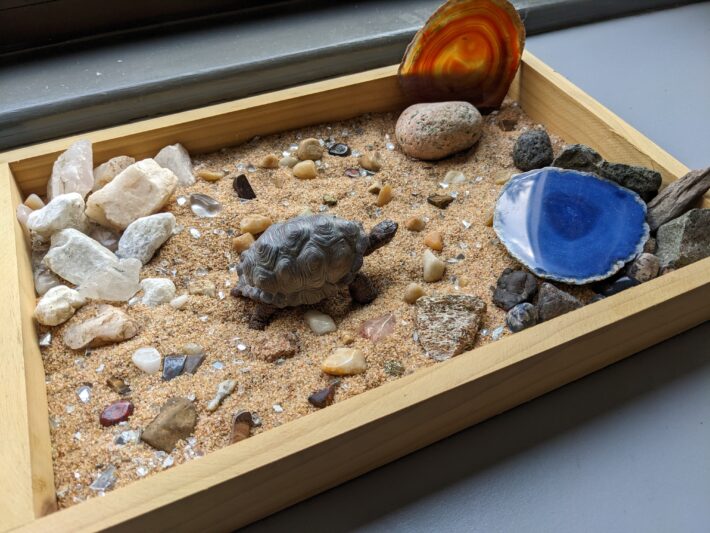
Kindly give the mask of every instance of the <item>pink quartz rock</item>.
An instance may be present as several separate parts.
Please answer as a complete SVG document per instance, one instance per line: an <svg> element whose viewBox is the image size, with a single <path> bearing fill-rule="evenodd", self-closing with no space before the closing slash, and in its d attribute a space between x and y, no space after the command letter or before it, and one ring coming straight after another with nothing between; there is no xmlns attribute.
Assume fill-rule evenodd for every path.
<svg viewBox="0 0 710 533"><path fill-rule="evenodd" d="M396 322L395 314L389 313L366 321L364 321L360 329L360 334L362 337L370 339L374 343L376 343L393 333Z"/></svg>

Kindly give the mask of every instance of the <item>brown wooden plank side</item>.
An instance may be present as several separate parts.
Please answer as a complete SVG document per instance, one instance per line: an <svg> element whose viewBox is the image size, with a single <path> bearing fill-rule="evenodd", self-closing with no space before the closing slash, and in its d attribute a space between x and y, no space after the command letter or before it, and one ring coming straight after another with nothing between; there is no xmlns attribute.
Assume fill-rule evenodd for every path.
<svg viewBox="0 0 710 533"><path fill-rule="evenodd" d="M404 100L395 76L394 66L369 71L230 102L61 139L0 154L0 160L9 162L16 180L24 194L35 193L43 194L54 160L73 142L86 137L93 142L94 163L98 164L118 155L130 155L138 159L154 156L165 145L180 142L192 153L212 152L226 146L232 146L248 140L257 135L265 135L314 124L351 118L367 112L389 111L402 108Z"/></svg>
<svg viewBox="0 0 710 533"><path fill-rule="evenodd" d="M698 324L710 318L710 258L515 335L372 390L179 467L44 518L26 527L26 531L87 531L107 528L130 532L138 530L162 531L229 530L253 521L531 399Z"/></svg>
<svg viewBox="0 0 710 533"><path fill-rule="evenodd" d="M668 153L532 54L526 51L520 73L520 82L523 89L519 94L518 100L526 114L536 121L544 124L549 131L560 136L568 143L582 143L593 147L610 161L639 165L655 169L661 173L666 184L688 172L688 168Z"/></svg>
<svg viewBox="0 0 710 533"><path fill-rule="evenodd" d="M45 383L42 361L31 316L35 301L29 257L23 233L14 216L16 205L21 202L19 193L7 164L0 164L0 270L4 276L0 286L0 345L2 349L0 356L0 434L2 438L0 451L0 530L8 529L28 522L55 509L55 502Z"/></svg>

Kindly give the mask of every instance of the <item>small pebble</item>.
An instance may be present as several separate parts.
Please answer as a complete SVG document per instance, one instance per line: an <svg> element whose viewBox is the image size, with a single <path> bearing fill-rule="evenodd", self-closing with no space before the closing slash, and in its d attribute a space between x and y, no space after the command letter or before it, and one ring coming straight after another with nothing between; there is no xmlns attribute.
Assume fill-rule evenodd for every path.
<svg viewBox="0 0 710 533"><path fill-rule="evenodd" d="M45 207L45 203L41 199L39 196L33 193L28 196L24 201L24 205L33 210L37 210Z"/></svg>
<svg viewBox="0 0 710 533"><path fill-rule="evenodd" d="M446 263L435 256L430 250L425 250L423 258L423 279L427 282L435 282L440 280L443 278L446 268Z"/></svg>
<svg viewBox="0 0 710 533"><path fill-rule="evenodd" d="M255 422L252 413L245 411L239 411L232 416L231 425L231 429L229 439L229 443L232 444L246 439L251 436L251 428L255 427Z"/></svg>
<svg viewBox="0 0 710 533"><path fill-rule="evenodd" d="M317 175L317 172L315 164L312 160L306 160L298 163L293 167L293 173L294 177L302 180L306 180L315 179Z"/></svg>
<svg viewBox="0 0 710 533"><path fill-rule="evenodd" d="M215 396L208 404L206 408L208 411L213 412L217 409L224 399L234 391L236 387L237 383L235 380L225 380L218 385L217 392Z"/></svg>
<svg viewBox="0 0 710 533"><path fill-rule="evenodd" d="M183 308L187 303L189 299L189 295L185 294L184 294L177 296L170 301L170 306L178 310Z"/></svg>
<svg viewBox="0 0 710 533"><path fill-rule="evenodd" d="M344 175L347 177L352 178L356 178L360 177L360 173L359 169L355 168L349 168L344 171Z"/></svg>
<svg viewBox="0 0 710 533"><path fill-rule="evenodd" d="M181 348L181 353L184 353L186 355L203 355L205 352L204 348L200 344L192 342L186 342Z"/></svg>
<svg viewBox="0 0 710 533"><path fill-rule="evenodd" d="M379 152L370 153L361 155L358 160L359 165L363 168L372 172L377 172L381 170L382 166L382 158Z"/></svg>
<svg viewBox="0 0 710 533"><path fill-rule="evenodd" d="M129 400L119 400L119 401L112 403L103 410L100 416L100 424L105 427L108 427L117 424L126 420L134 413L134 406Z"/></svg>
<svg viewBox="0 0 710 533"><path fill-rule="evenodd" d="M141 434L141 440L156 449L171 453L179 440L188 438L194 430L197 420L197 415L194 403L186 398L174 397L168 400L162 405L159 413L148 425Z"/></svg>
<svg viewBox="0 0 710 533"><path fill-rule="evenodd" d="M628 276L642 283L649 281L657 277L660 270L660 259L651 253L641 253L627 268L626 272Z"/></svg>
<svg viewBox="0 0 710 533"><path fill-rule="evenodd" d="M433 250L438 251L442 251L444 246L442 234L437 231L433 231L426 234L423 240L424 244Z"/></svg>
<svg viewBox="0 0 710 533"><path fill-rule="evenodd" d="M249 248L255 241L254 236L250 233L245 233L241 235L232 239L232 247L236 252L241 253Z"/></svg>
<svg viewBox="0 0 710 533"><path fill-rule="evenodd" d="M336 388L335 384L332 384L324 388L316 391L309 395L308 400L314 407L319 408L323 408L327 406L332 404L334 399Z"/></svg>
<svg viewBox="0 0 710 533"><path fill-rule="evenodd" d="M197 216L201 218L212 218L217 216L222 210L222 206L219 201L205 194L199 193L192 193L189 198L191 210Z"/></svg>
<svg viewBox="0 0 710 533"><path fill-rule="evenodd" d="M169 355L164 358L162 377L163 381L169 381L183 373L186 361L186 355Z"/></svg>
<svg viewBox="0 0 710 533"><path fill-rule="evenodd" d="M323 205L324 204L329 206L333 206L337 205L337 198L331 194L324 194L322 198Z"/></svg>
<svg viewBox="0 0 710 533"><path fill-rule="evenodd" d="M513 332L518 332L537 324L538 320L538 313L536 307L532 304L528 302L524 302L514 306L507 312L506 319L506 323L509 329Z"/></svg>
<svg viewBox="0 0 710 533"><path fill-rule="evenodd" d="M451 170L447 172L444 178L443 183L450 185L456 185L465 183L466 179L464 174L461 171Z"/></svg>
<svg viewBox="0 0 710 533"><path fill-rule="evenodd" d="M402 376L405 372L405 368L402 363L396 360L386 360L383 366L385 373L391 376L398 377Z"/></svg>
<svg viewBox="0 0 710 533"><path fill-rule="evenodd" d="M351 151L348 145L343 143L336 143L331 146L328 150L328 154L335 156L344 157L350 155Z"/></svg>
<svg viewBox="0 0 710 533"><path fill-rule="evenodd" d="M257 166L263 169L274 169L279 167L279 158L272 154L268 154L261 159Z"/></svg>
<svg viewBox="0 0 710 533"><path fill-rule="evenodd" d="M336 331L337 327L332 318L327 314L314 310L309 310L304 313L304 319L311 330L317 335L321 335Z"/></svg>
<svg viewBox="0 0 710 533"><path fill-rule="evenodd" d="M440 194L430 195L427 199L428 203L438 208L442 209L446 209L454 200L454 198L448 194L444 195Z"/></svg>
<svg viewBox="0 0 710 533"><path fill-rule="evenodd" d="M245 174L239 174L233 181L233 188L237 194L239 198L248 200L257 198L254 191Z"/></svg>
<svg viewBox="0 0 710 533"><path fill-rule="evenodd" d="M185 360L184 367L184 373L195 374L201 365L204 361L206 357L204 353L199 353L197 354L191 354L187 355Z"/></svg>
<svg viewBox="0 0 710 533"><path fill-rule="evenodd" d="M157 373L160 370L162 358L158 350L153 347L142 347L135 351L132 356L132 361L135 365L137 367L144 372L151 374Z"/></svg>
<svg viewBox="0 0 710 533"><path fill-rule="evenodd" d="M405 302L409 304L413 304L420 298L426 294L425 290L419 283L413 282L409 284L405 289L403 298Z"/></svg>
<svg viewBox="0 0 710 533"><path fill-rule="evenodd" d="M382 188L382 184L379 182L375 182L368 186L367 191L372 194L376 194L375 195L379 194Z"/></svg>
<svg viewBox="0 0 710 533"><path fill-rule="evenodd" d="M240 220L240 230L244 233L249 233L253 235L257 235L263 232L273 223L271 218L261 215L248 215Z"/></svg>
<svg viewBox="0 0 710 533"><path fill-rule="evenodd" d="M321 368L325 373L336 376L353 375L361 373L365 371L367 367L365 358L361 350L352 348L338 348L322 362Z"/></svg>
<svg viewBox="0 0 710 533"><path fill-rule="evenodd" d="M426 226L426 222L423 217L419 216L412 216L406 220L405 225L406 229L410 231L419 232L423 230Z"/></svg>
<svg viewBox="0 0 710 533"><path fill-rule="evenodd" d="M308 138L303 140L299 143L296 155L301 161L309 160L313 161L320 160L323 154L323 148L320 144L319 140L314 138Z"/></svg>
<svg viewBox="0 0 710 533"><path fill-rule="evenodd" d="M376 205L380 207L388 204L392 200L393 196L393 192L391 186L388 184L382 187L378 194L376 201Z"/></svg>
<svg viewBox="0 0 710 533"><path fill-rule="evenodd" d="M198 177L206 181L211 182L215 182L221 179L225 176L225 173L221 171L214 171L205 169L201 169L196 172Z"/></svg>
<svg viewBox="0 0 710 533"><path fill-rule="evenodd" d="M513 160L516 167L521 170L527 171L548 166L552 163L554 157L551 142L549 136L545 130L537 129L534 129L523 132L517 139L513 149Z"/></svg>
<svg viewBox="0 0 710 533"><path fill-rule="evenodd" d="M296 158L291 156L283 156L279 161L279 166L284 167L293 168L300 161Z"/></svg>
<svg viewBox="0 0 710 533"><path fill-rule="evenodd" d="M122 396L124 396L130 393L130 388L123 379L117 376L110 376L106 382L107 386L115 392Z"/></svg>

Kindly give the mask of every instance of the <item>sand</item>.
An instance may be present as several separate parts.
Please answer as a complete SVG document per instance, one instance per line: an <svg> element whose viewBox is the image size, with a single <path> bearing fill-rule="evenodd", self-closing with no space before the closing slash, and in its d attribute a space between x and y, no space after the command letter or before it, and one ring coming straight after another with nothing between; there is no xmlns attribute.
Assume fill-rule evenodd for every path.
<svg viewBox="0 0 710 533"><path fill-rule="evenodd" d="M464 293L479 296L489 305L475 345L493 342L493 330L501 334L505 313L491 303L491 289L503 268L516 266L486 222L503 181L515 172L511 155L513 143L523 129L536 126L522 114L514 131L502 131L496 124L495 115L486 117L482 138L472 150L436 163L411 160L394 146L395 114L380 114L273 135L194 159L196 168L226 171L227 177L216 182L197 181L194 186L179 190L167 207L184 229L168 241L143 270L141 277L171 277L181 295L195 279L214 283L217 297L192 295L182 311L166 305L151 309L139 304L121 306L142 326L139 335L125 342L85 352L72 352L61 344L61 335L67 325L93 315L96 305L86 305L67 324L52 329L53 343L44 352L56 485L60 508L100 494L88 486L109 465L116 467L116 488L228 445L231 415L242 408L258 414L263 424L253 432L261 432L317 410L306 401L309 394L334 380L320 371L320 362L348 337L355 338L351 346L362 349L369 365L365 374L342 378L335 397L336 403L397 377L385 373L385 361L398 361L408 374L433 363L414 340L414 307L402 301L405 286L415 280L425 285L428 293ZM305 308L281 310L263 333L247 329L247 319L255 303L228 294L238 279L234 267L239 257L231 248L232 236L239 234L239 219L248 214L268 215L277 222L296 215L307 208L361 221L367 230L387 217L401 223L393 242L365 259L363 271L375 281L380 295L370 306L353 305L346 290L339 296L312 306L334 317L339 331L318 337L311 333L302 318ZM345 168L357 167L357 157L324 156L317 180L297 181L288 168L265 170L253 167L267 154L280 155L301 138L332 138L360 152L380 151L384 168L374 176L350 178L343 175ZM122 431L145 428L168 398L175 396L194 397L199 417L193 438L180 442L171 454L156 451L144 443L117 445L114 441ZM141 346L154 346L164 355L178 352L187 341L203 345L208 356L199 371L164 383L158 375L146 375L131 363L131 354ZM98 425L100 410L120 397L106 385L106 378L116 375L129 382L135 411L128 421L108 429ZM449 265L444 279L427 285L422 282L423 235L434 229L444 236L443 259L463 258ZM301 342L301 352L291 359L270 363L256 358L250 349L272 336L295 331ZM362 321L394 312L397 322L395 333L376 344L357 335ZM178 206L177 197L195 192L211 195L224 205L217 218L197 218L188 205ZM231 378L238 380L237 390L212 414L205 409L221 381ZM245 172L258 198L241 202L232 188L232 177ZM368 187L375 181L391 185L395 193L392 202L378 209ZM445 211L426 203L428 194L453 192L459 196ZM430 220L424 233L406 231L404 221L412 215L422 215ZM448 170L460 170L468 182L445 189L438 186ZM83 384L92 384L91 400L82 404L75 391ZM326 193L337 197L338 205L325 209L321 198ZM507 114L520 113L506 102ZM556 153L563 141L553 137ZM192 236L191 227L200 231L199 239Z"/></svg>

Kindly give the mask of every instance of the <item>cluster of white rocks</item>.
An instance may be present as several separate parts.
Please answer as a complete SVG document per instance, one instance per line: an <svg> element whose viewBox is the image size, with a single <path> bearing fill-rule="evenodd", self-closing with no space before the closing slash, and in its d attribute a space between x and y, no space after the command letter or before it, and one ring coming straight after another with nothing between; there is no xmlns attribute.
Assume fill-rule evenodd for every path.
<svg viewBox="0 0 710 533"><path fill-rule="evenodd" d="M70 146L56 161L48 184L46 205L37 195L31 195L17 210L17 217L31 240L35 288L40 297L33 315L41 325L55 326L67 321L86 301L126 302L142 290L142 303L149 306L166 304L176 300L176 290L172 280L159 278L140 279L141 269L175 231L176 221L172 214L160 212L178 187L195 183L192 163L188 152L179 144L164 147L155 157L138 161L128 156L117 156L94 168L91 142L82 139ZM135 327L116 307L104 306L98 316L71 327L65 335L65 344L76 349L98 342L117 341L134 334ZM115 331L105 331L113 323ZM71 289L64 282L74 285Z"/></svg>

